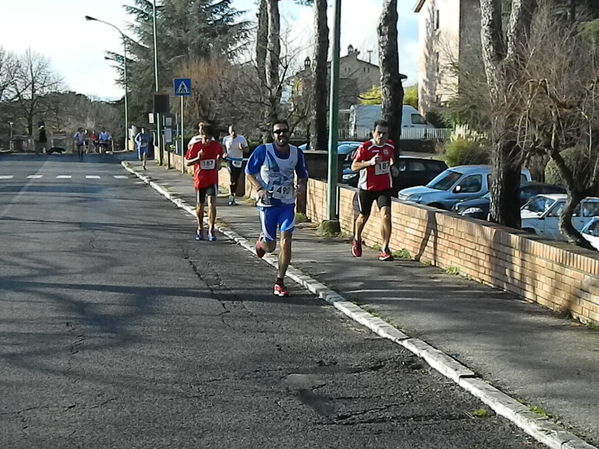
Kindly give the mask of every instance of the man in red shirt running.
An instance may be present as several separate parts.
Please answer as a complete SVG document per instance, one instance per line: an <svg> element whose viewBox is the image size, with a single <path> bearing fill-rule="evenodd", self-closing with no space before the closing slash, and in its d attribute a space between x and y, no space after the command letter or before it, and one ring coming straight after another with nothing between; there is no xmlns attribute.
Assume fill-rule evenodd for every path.
<svg viewBox="0 0 599 449"><path fill-rule="evenodd" d="M218 192L218 170L223 152L223 148L218 142L212 139L215 133L213 125L203 122L199 123L199 135L194 137L188 145L188 150L185 156L185 164L188 166L194 165L194 173L193 177L196 194L196 212L197 226L195 240L204 240L203 220L205 201L208 196L208 240L212 241L216 240L215 230L216 210L216 199Z"/></svg>
<svg viewBox="0 0 599 449"><path fill-rule="evenodd" d="M388 133L388 123L383 120L379 120L374 123L372 139L360 145L355 154L351 167L352 171L359 171L359 177L358 186L359 190L358 197L359 214L355 222L355 232L352 244L352 255L359 258L362 254L362 231L370 215L373 202L376 200L381 214L381 233L383 244L378 258L382 261L389 261L393 260L389 245L391 233L391 200L392 172L396 175L396 167L392 167L394 162L395 147L392 141L387 139Z"/></svg>

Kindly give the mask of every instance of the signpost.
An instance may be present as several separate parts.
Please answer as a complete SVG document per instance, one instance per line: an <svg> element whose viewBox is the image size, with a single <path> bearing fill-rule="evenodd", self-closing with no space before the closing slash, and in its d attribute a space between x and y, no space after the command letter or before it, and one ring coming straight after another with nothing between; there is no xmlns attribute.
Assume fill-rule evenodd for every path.
<svg viewBox="0 0 599 449"><path fill-rule="evenodd" d="M180 130L181 152L181 162L182 166L181 170L183 174L185 170L183 161L185 153L184 140L184 96L191 96L191 79L185 78L173 79L174 95L180 97Z"/></svg>

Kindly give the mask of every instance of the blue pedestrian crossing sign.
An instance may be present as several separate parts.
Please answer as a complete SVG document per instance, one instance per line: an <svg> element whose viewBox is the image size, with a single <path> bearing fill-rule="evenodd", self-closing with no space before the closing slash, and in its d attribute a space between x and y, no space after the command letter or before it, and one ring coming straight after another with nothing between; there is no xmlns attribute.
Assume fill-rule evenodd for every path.
<svg viewBox="0 0 599 449"><path fill-rule="evenodd" d="M181 79L173 79L174 91L174 96L191 96L191 79L183 78Z"/></svg>

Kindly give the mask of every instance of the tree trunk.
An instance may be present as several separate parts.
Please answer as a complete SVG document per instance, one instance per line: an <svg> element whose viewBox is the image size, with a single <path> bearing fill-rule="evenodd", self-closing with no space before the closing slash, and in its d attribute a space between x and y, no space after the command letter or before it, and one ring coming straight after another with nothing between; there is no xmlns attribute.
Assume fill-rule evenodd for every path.
<svg viewBox="0 0 599 449"><path fill-rule="evenodd" d="M490 213L491 221L506 226L519 229L521 224L520 205L519 191L521 176L521 160L520 158L521 150L517 144L513 141L500 138L493 142L495 146L492 156L493 169L491 180L491 194Z"/></svg>
<svg viewBox="0 0 599 449"><path fill-rule="evenodd" d="M266 79L267 89L269 94L268 103L267 119L269 127L277 119L279 110L279 103L281 95L281 86L279 77L280 59L280 16L278 4L278 0L267 0L268 22L268 42L266 60Z"/></svg>
<svg viewBox="0 0 599 449"><path fill-rule="evenodd" d="M493 170L491 188L490 221L518 229L521 223L519 205L519 192L523 152L516 139L517 111L511 97L510 86L517 84L522 73L519 50L520 46L528 37L534 4L534 0L513 0L507 36L504 37L502 25L502 0L480 0L481 16L481 35L482 53L492 109L492 120L491 133Z"/></svg>
<svg viewBox="0 0 599 449"><path fill-rule="evenodd" d="M311 125L312 134L311 147L317 150L327 150L327 142L328 138L327 127L327 98L328 94L327 77L327 58L329 46L329 29L327 23L327 0L315 0L314 5L315 33L315 45L313 77L313 87L314 91L313 100L312 127Z"/></svg>
<svg viewBox="0 0 599 449"><path fill-rule="evenodd" d="M377 29L379 49L379 61L381 77L382 111L382 116L389 124L390 138L395 143L396 149L396 157L399 153L399 141L401 134L401 127L402 111L404 92L399 73L398 41L397 24L398 20L397 7L397 0L384 0L381 15Z"/></svg>
<svg viewBox="0 0 599 449"><path fill-rule="evenodd" d="M573 213L576 208L585 197L594 195L596 190L593 181L587 190L581 190L579 184L575 178L573 173L566 163L560 153L560 147L556 145L557 141L554 141L550 151L550 155L557 167L561 177L565 182L568 195L564 208L561 213L559 219L559 229L562 236L570 243L590 249L594 249L586 239L576 230L572 224L572 219ZM552 114L555 121L559 120L559 114ZM559 124L554 123L554 128Z"/></svg>
<svg viewBox="0 0 599 449"><path fill-rule="evenodd" d="M268 41L268 21L267 0L260 0L257 16L257 20L258 24L257 28L256 45L256 63L258 72L258 76L261 83L262 88L266 88L266 60Z"/></svg>

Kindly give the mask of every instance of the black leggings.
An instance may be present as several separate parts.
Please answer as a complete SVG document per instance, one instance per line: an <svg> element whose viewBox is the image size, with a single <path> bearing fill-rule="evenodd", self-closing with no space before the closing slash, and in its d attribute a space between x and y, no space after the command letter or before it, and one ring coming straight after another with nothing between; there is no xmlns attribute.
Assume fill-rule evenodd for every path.
<svg viewBox="0 0 599 449"><path fill-rule="evenodd" d="M231 161L229 161L228 166L229 164L230 178L230 192L233 196L237 191L237 185L240 177L243 170L243 167L235 167L233 166Z"/></svg>

